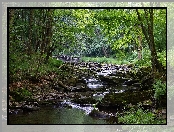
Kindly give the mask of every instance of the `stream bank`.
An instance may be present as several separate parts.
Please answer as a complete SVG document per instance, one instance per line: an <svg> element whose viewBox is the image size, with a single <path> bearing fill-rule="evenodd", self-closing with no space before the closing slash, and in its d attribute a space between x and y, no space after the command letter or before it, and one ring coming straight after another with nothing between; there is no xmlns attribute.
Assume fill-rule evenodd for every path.
<svg viewBox="0 0 174 132"><path fill-rule="evenodd" d="M68 75L61 78L53 72L48 76L41 77L39 81L26 80L12 84L10 84L9 109L9 114L10 124L16 124L14 123L25 124L29 123L34 124L91 124L119 124L118 119L117 113L124 114L124 111L136 107L139 103L143 109L153 111L159 108L164 111L163 114L165 119L166 100L165 96L159 105L156 102L153 97L154 91L152 90L153 78L151 74L151 69L148 67L135 72L135 69L130 65L124 65L102 64L94 62L84 62L72 63L70 64L66 62L60 69L69 71ZM30 117L31 122L22 122L23 118L25 118L26 114ZM26 95L28 91L28 97L23 98L19 99L19 95L23 92ZM45 114L50 113L48 118L43 121L41 117ZM56 116L56 121L54 122L49 121L51 115ZM39 116L38 117L37 123L33 120L31 115ZM72 119L78 118L76 122L68 122L68 117ZM85 120L86 121L78 121L78 119L80 120L79 115L83 115L81 120ZM69 110L69 114L65 115ZM16 89L20 89L17 92ZM51 111L55 111L52 114ZM65 118L67 120L62 120Z"/></svg>

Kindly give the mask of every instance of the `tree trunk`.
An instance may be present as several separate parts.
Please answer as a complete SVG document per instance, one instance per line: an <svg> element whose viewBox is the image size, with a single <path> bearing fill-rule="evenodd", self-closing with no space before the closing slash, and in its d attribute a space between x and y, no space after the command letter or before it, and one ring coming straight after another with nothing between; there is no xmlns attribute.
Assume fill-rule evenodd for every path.
<svg viewBox="0 0 174 132"><path fill-rule="evenodd" d="M142 58L142 47L141 40L141 36L138 37L139 41L138 52L138 59L141 60Z"/></svg>
<svg viewBox="0 0 174 132"><path fill-rule="evenodd" d="M52 9L48 9L48 15L47 13L48 17L47 15L48 20L46 26L47 24L46 31L46 37L47 35L46 44L47 44L45 48L47 49L45 50L47 55L46 58L46 62L48 60L51 55L52 57L52 53L54 49L53 50L52 37L52 30L53 22L53 18L52 13L53 15L53 10Z"/></svg>
<svg viewBox="0 0 174 132"><path fill-rule="evenodd" d="M32 41L33 37L32 39L33 35L32 37L33 31L32 32L33 26L33 9L30 9L30 13L29 22L30 29L29 30L29 35L28 48L28 52L27 52L29 56L32 52Z"/></svg>
<svg viewBox="0 0 174 132"><path fill-rule="evenodd" d="M103 45L102 49L105 57L108 57L108 55L104 46Z"/></svg>
<svg viewBox="0 0 174 132"><path fill-rule="evenodd" d="M141 33L138 37L139 42L138 49L138 59L141 60L142 58L142 38ZM141 26L137 27L140 28L141 31Z"/></svg>
<svg viewBox="0 0 174 132"><path fill-rule="evenodd" d="M41 9L40 11L42 15L42 20L41 18L42 21L41 23L42 27L41 31L42 29L41 34L41 44L40 48L41 52L41 55L44 54L44 50L46 41L46 34L45 36L46 32L46 23L45 25L46 19L46 14L44 10L45 9Z"/></svg>
<svg viewBox="0 0 174 132"><path fill-rule="evenodd" d="M149 47L151 51L151 54L152 58L151 59L152 63L152 67L154 71L155 72L160 71L158 72L162 72L162 66L158 60L157 57L157 53L155 47L154 37L153 30L153 9L149 9L150 17L150 22L148 23L148 27L149 39L150 39L149 43Z"/></svg>
<svg viewBox="0 0 174 132"><path fill-rule="evenodd" d="M149 28L147 28L143 25L143 21L141 17L140 16L140 12L139 14L138 9L136 9L137 14L138 18L138 19L141 23L141 25L143 33L144 34L149 46L149 48L151 52L151 58L152 68L153 72L161 72L163 71L162 66L158 60L157 57L157 53L155 47L154 39L153 28L153 9L149 9L149 13L148 15L148 10L146 9L144 10L145 12L146 17L145 18L147 21L147 27ZM150 17L148 16L150 13Z"/></svg>

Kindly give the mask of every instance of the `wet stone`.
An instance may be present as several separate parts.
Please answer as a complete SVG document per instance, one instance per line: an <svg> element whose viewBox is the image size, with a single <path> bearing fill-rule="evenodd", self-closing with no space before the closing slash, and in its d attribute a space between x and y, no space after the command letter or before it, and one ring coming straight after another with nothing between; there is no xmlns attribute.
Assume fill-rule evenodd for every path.
<svg viewBox="0 0 174 132"><path fill-rule="evenodd" d="M131 92L133 91L126 91L128 92L118 93L112 93L106 94L99 105L101 107L105 107L103 106L110 108L108 107L113 107L117 108L118 106L118 108L130 103L134 105L138 105L136 104L145 100L151 99L152 98L151 94L152 96L152 93L148 91L144 91L140 92L141 91L137 91Z"/></svg>
<svg viewBox="0 0 174 132"><path fill-rule="evenodd" d="M90 115L88 116L91 116L95 118L103 119L107 119L111 116L107 113L103 112L93 109L95 110L90 111L92 112L88 114Z"/></svg>

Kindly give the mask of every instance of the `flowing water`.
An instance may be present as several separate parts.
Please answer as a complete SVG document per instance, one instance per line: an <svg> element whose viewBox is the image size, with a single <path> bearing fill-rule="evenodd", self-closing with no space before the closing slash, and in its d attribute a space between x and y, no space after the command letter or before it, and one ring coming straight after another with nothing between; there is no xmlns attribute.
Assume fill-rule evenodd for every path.
<svg viewBox="0 0 174 132"><path fill-rule="evenodd" d="M71 99L65 99L65 100L61 102L61 106L60 108L60 104L58 106L54 105L55 106L49 106L41 107L40 110L26 113L24 112L17 112L19 113L9 115L9 124L108 124L108 123L105 119L100 117L96 118L89 116L89 115L94 108L95 108L95 104L79 104L71 101ZM102 81L98 78L92 76L90 77L85 77L84 80L86 84L87 87L93 91L93 92L90 98L92 98L98 101L100 101L106 94L110 92L115 93L121 93L128 89L128 86L124 85L120 85L118 86L116 85L108 86L108 84ZM104 70L100 72L95 73L99 76L105 76L109 75L114 72L115 72L115 69L111 70ZM69 106L68 107L64 107L65 106Z"/></svg>
<svg viewBox="0 0 174 132"><path fill-rule="evenodd" d="M74 103L69 100L63 100L65 101L61 102L61 106L68 106L68 108L64 107L56 106L56 105L52 107L41 107L39 111L27 112L28 113L18 112L16 110L16 114L9 115L9 124L109 124L104 120L103 120L95 118L95 119L89 116L89 114L94 108L93 104L80 104ZM91 89L95 89L102 88L103 86L102 82L94 78L87 78L89 79L85 79L87 84L87 87ZM93 98L97 100L101 100L107 92L106 90L105 92L101 92L93 94L92 97Z"/></svg>

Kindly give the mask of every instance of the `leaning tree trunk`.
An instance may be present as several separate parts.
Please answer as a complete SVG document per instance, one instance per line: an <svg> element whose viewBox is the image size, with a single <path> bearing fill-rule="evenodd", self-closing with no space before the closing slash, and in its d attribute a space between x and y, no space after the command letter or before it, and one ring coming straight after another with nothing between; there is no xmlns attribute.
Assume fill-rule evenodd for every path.
<svg viewBox="0 0 174 132"><path fill-rule="evenodd" d="M162 66L158 60L157 57L157 53L155 47L154 37L153 30L153 9L151 9L149 10L150 16L150 22L148 23L148 27L149 39L150 39L149 43L149 47L151 51L151 57L152 55L151 59L152 63L152 67L155 72L157 71L162 72Z"/></svg>
<svg viewBox="0 0 174 132"><path fill-rule="evenodd" d="M148 15L148 10L146 9L144 9L145 13L145 18L147 22L147 27L149 28L147 28L144 26L142 18L140 16L140 12L139 14L138 9L136 9L137 14L138 18L138 19L141 23L141 25L143 33L144 34L149 46L149 48L151 52L151 58L152 68L153 72L161 72L163 71L161 63L158 61L157 57L157 53L155 47L154 37L153 30L153 9L149 9L149 13ZM149 16L150 13L150 18Z"/></svg>

